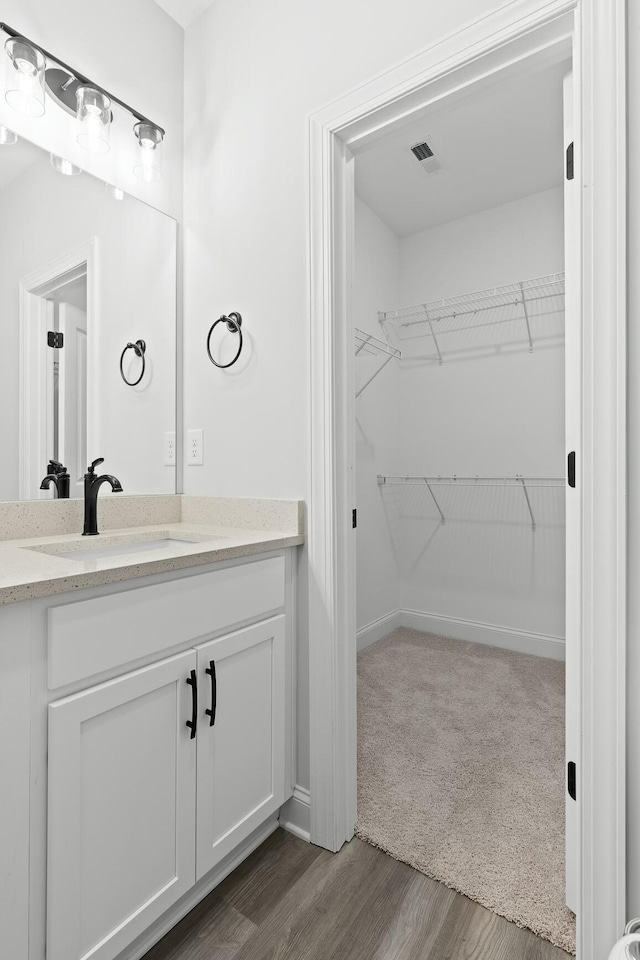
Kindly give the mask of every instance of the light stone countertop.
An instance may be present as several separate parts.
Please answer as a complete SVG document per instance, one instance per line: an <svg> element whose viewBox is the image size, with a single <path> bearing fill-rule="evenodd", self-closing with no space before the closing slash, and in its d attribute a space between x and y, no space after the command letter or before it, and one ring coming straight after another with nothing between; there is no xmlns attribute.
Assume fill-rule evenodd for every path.
<svg viewBox="0 0 640 960"><path fill-rule="evenodd" d="M109 531L97 537L86 538L76 534L0 541L0 605L149 576L304 544L304 535L291 529L254 529L183 521ZM142 541L141 551L111 556L75 559L55 555L60 549L66 552L89 551L93 546L101 548ZM144 542L165 539L184 539L191 542L170 544L145 552Z"/></svg>

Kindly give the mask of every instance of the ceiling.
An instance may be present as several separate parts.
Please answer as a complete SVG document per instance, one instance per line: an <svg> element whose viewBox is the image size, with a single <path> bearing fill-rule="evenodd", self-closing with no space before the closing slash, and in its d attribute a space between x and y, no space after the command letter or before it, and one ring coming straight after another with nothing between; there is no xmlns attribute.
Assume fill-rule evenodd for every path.
<svg viewBox="0 0 640 960"><path fill-rule="evenodd" d="M570 65L565 61L510 75L508 82L492 82L473 94L467 93L425 111L419 120L413 119L404 126L356 157L356 192L398 236L406 236L448 221L469 215L561 184L563 175L563 140L562 81ZM410 151L410 147L426 138L444 168L435 174L427 174Z"/></svg>
<svg viewBox="0 0 640 960"><path fill-rule="evenodd" d="M158 5L184 28L188 26L213 4L216 0L154 0Z"/></svg>

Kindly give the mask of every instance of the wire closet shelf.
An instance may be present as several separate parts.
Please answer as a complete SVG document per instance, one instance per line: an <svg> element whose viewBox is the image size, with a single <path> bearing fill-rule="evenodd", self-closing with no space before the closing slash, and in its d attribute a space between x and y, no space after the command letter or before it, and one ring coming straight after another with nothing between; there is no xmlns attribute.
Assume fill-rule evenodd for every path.
<svg viewBox="0 0 640 960"><path fill-rule="evenodd" d="M380 362L379 366L371 374L366 381L356 392L356 399L392 359L402 359L401 350L363 330L355 327L355 356L368 356L377 358Z"/></svg>
<svg viewBox="0 0 640 960"><path fill-rule="evenodd" d="M506 330L516 335L516 341L528 344L529 352L533 352L535 337L549 335L549 322L553 331L557 326L557 318L564 313L565 273L557 273L534 279L530 279L450 298L427 302L379 313L379 320L386 335L393 341L399 342L427 337L433 342L439 364L442 364L453 335L467 335L467 346L484 348L504 341ZM546 328L542 323L547 320Z"/></svg>
<svg viewBox="0 0 640 960"><path fill-rule="evenodd" d="M446 519L439 500L434 492L432 487L445 486L470 487L521 487L531 523L532 532L536 530L536 522L529 490L533 488L542 488L551 489L564 487L565 481L563 477L536 477L520 475L508 476L440 476L388 476L378 475L377 479L379 486L390 485L413 486L418 485L426 487L440 516L441 523L445 525Z"/></svg>

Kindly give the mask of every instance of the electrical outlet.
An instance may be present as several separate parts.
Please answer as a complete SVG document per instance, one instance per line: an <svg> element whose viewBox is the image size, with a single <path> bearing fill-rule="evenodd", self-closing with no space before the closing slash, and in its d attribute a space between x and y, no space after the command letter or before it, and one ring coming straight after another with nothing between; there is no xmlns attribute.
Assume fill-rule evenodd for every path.
<svg viewBox="0 0 640 960"><path fill-rule="evenodd" d="M187 459L188 465L194 466L199 465L203 465L203 429L193 429L188 431L187 454Z"/></svg>
<svg viewBox="0 0 640 960"><path fill-rule="evenodd" d="M176 462L176 447L175 432L165 432L164 437L164 463L168 466L174 466Z"/></svg>

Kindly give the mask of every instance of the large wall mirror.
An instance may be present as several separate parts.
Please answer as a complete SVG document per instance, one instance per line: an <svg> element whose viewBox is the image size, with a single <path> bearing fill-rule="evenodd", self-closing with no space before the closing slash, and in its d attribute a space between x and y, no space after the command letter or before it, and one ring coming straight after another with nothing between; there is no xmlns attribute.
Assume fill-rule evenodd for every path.
<svg viewBox="0 0 640 960"><path fill-rule="evenodd" d="M1 501L50 499L56 495L55 484L41 490L42 479L62 463L70 475L70 497L83 496L81 478L89 462L104 456L104 469L120 478L125 494L175 493L176 357L176 221L19 137L16 142L0 145L0 309L2 336L0 355L0 430L3 465L0 471Z"/></svg>

